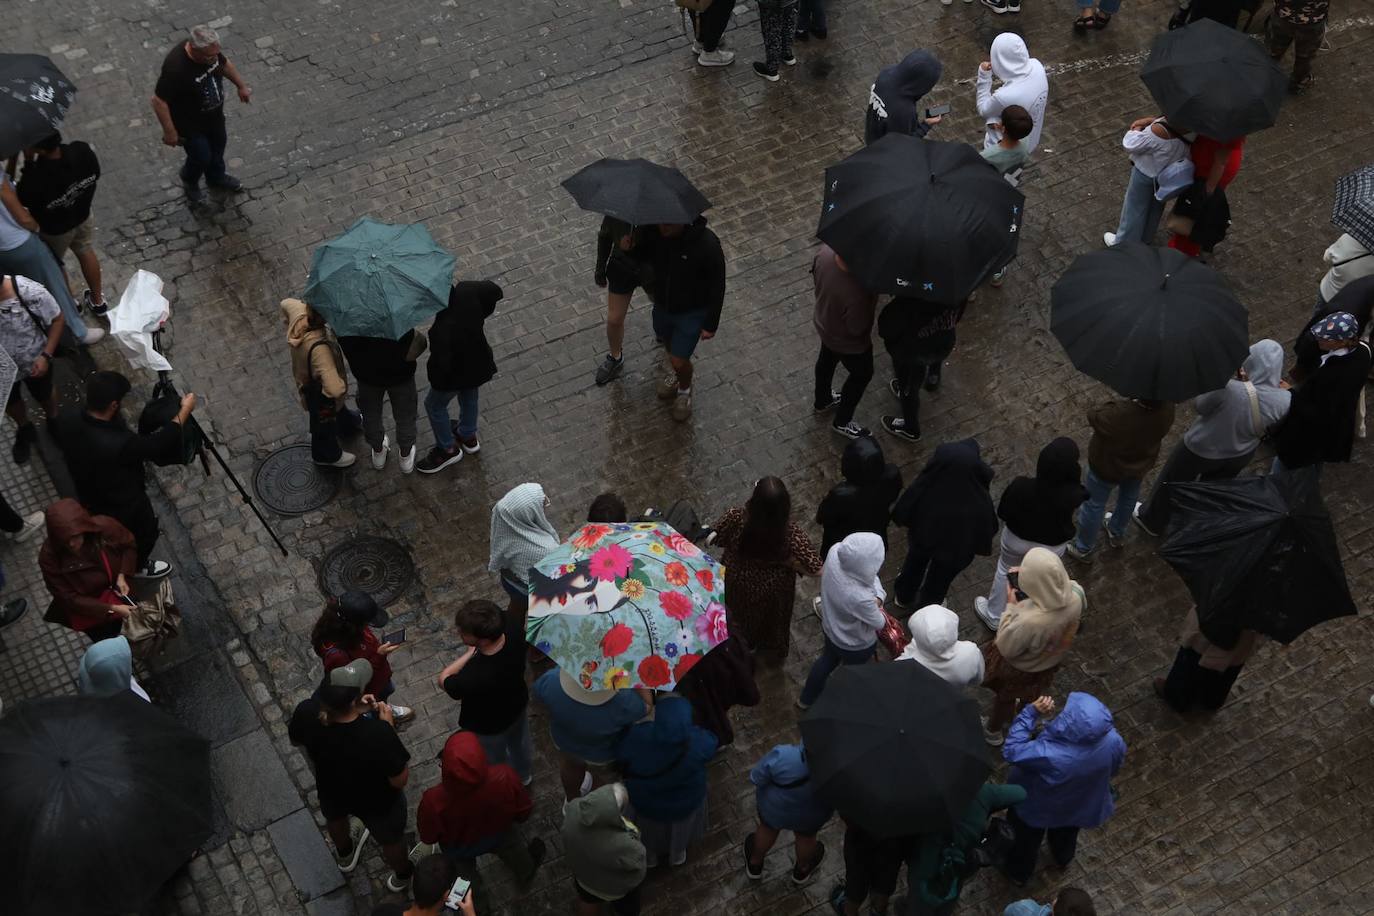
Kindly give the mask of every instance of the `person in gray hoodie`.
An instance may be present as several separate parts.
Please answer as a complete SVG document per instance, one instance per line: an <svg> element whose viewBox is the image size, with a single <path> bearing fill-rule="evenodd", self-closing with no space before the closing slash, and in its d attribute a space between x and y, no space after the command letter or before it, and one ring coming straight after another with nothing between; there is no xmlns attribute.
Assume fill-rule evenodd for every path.
<svg viewBox="0 0 1374 916"><path fill-rule="evenodd" d="M1194 401L1197 417L1170 455L1155 482L1149 497L1135 512L1134 521L1145 533L1155 536L1163 534L1170 518L1170 483L1231 479L1236 477L1250 461L1267 431L1276 426L1288 412L1292 393L1281 386L1284 357L1283 347L1274 340L1264 338L1251 346L1250 353L1235 376L1221 389L1198 396Z"/></svg>
<svg viewBox="0 0 1374 916"><path fill-rule="evenodd" d="M820 597L824 646L820 657L813 663L797 703L800 709L808 709L820 695L831 673L841 665L868 663L872 658L877 646L877 632L886 622L882 601L887 596L877 576L886 554L882 538L872 532L859 532L850 535L830 549L823 568Z"/></svg>
<svg viewBox="0 0 1374 916"><path fill-rule="evenodd" d="M640 890L646 874L646 852L637 827L621 813L628 799L628 792L622 783L613 783L594 790L582 797L571 800L566 806L562 834L566 861L572 876L576 893L578 916L598 916L606 905L618 916L638 916L640 909Z"/></svg>

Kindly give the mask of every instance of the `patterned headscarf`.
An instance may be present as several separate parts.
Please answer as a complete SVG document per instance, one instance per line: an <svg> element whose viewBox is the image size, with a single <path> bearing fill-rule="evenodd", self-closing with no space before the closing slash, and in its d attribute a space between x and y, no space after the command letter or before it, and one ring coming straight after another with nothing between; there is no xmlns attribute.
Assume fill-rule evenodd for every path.
<svg viewBox="0 0 1374 916"><path fill-rule="evenodd" d="M1358 336L1359 325L1355 316L1347 312L1336 312L1322 318L1310 331L1315 339L1324 341L1333 342L1352 340Z"/></svg>
<svg viewBox="0 0 1374 916"><path fill-rule="evenodd" d="M509 569L523 581L528 581L530 568L559 546L560 539L544 512L546 497L542 487L536 483L525 483L514 488L499 500L492 510L490 534L491 548L489 570L498 572L502 569Z"/></svg>

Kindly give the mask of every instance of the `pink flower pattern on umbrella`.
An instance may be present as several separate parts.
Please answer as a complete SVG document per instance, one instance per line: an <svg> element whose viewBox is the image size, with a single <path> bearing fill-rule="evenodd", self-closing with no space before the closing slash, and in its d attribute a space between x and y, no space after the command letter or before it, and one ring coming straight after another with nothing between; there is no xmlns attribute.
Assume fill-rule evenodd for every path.
<svg viewBox="0 0 1374 916"><path fill-rule="evenodd" d="M633 557L626 548L613 544L596 551L590 558L589 567L590 574L595 578L601 580L613 580L625 577L628 573L633 563Z"/></svg>

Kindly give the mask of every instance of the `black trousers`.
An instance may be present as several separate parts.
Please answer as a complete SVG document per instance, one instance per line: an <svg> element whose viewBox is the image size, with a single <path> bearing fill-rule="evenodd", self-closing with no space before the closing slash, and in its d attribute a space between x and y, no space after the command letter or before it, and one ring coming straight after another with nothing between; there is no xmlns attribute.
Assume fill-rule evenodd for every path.
<svg viewBox="0 0 1374 916"><path fill-rule="evenodd" d="M1165 682L1164 692L1166 701L1177 711L1186 712L1195 705L1211 710L1219 709L1225 702L1243 666L1237 665L1221 671L1201 667L1201 655L1189 647L1180 647Z"/></svg>
<svg viewBox="0 0 1374 916"><path fill-rule="evenodd" d="M928 364L923 361L900 361L893 359L894 372L900 392L901 415L906 429L919 434L920 392L928 371Z"/></svg>
<svg viewBox="0 0 1374 916"><path fill-rule="evenodd" d="M23 520L0 494L0 531L11 533L17 533L23 529Z"/></svg>
<svg viewBox="0 0 1374 916"><path fill-rule="evenodd" d="M693 16L698 38L704 51L711 52L716 50L730 19L737 0L715 0L705 12Z"/></svg>
<svg viewBox="0 0 1374 916"><path fill-rule="evenodd" d="M148 561L160 534L158 521L151 503L146 497L138 507L109 513L130 530L136 540L138 569L142 569ZM91 514L101 514L95 511Z"/></svg>
<svg viewBox="0 0 1374 916"><path fill-rule="evenodd" d="M1140 518L1151 531L1163 535L1170 517L1170 483L1231 479L1242 473L1255 452L1228 459L1211 459L1196 455L1180 441L1171 453L1156 479L1149 496L1140 509Z"/></svg>
<svg viewBox="0 0 1374 916"><path fill-rule="evenodd" d="M1056 863L1061 867L1066 867L1074 858L1079 827L1064 827L1044 828L1030 826L1018 818L1014 808L1008 810L1008 820L1013 829L1014 838L1005 868L1006 873L1013 881L1027 882L1034 872L1041 844L1047 837L1051 853Z"/></svg>
<svg viewBox="0 0 1374 916"><path fill-rule="evenodd" d="M909 548L901 570L894 583L895 596L902 605L918 609L930 604L942 604L953 581L973 560L973 554L956 554L913 544Z"/></svg>
<svg viewBox="0 0 1374 916"><path fill-rule="evenodd" d="M822 344L815 365L815 388L813 405L819 408L829 404L834 374L837 366L843 365L848 374L847 378L840 391L841 398L833 422L835 426L844 426L852 420L858 404L874 374L873 351L871 347L862 353L852 354L839 353Z"/></svg>

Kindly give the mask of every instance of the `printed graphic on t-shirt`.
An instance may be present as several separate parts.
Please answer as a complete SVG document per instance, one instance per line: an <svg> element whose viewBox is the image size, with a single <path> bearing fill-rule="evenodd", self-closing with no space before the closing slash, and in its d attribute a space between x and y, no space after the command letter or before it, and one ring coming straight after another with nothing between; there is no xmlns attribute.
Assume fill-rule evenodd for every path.
<svg viewBox="0 0 1374 916"><path fill-rule="evenodd" d="M221 65L219 58L202 74L195 78L200 94L200 110L204 112L214 111L222 107L224 100L221 81L216 78Z"/></svg>

